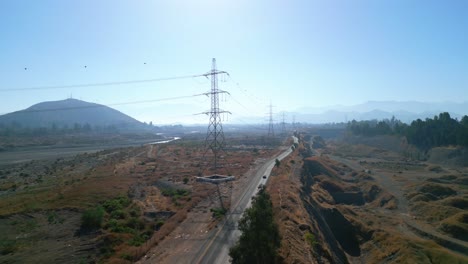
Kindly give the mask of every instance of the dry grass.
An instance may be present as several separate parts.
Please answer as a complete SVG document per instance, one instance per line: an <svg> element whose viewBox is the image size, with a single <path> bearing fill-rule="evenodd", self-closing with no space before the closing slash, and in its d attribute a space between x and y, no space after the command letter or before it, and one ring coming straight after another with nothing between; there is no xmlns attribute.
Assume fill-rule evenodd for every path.
<svg viewBox="0 0 468 264"><path fill-rule="evenodd" d="M442 248L434 242L430 241L410 239L392 231L387 231L381 230L374 233L371 242L366 243L362 248L370 253L367 259L368 263L383 263L387 262L396 263L434 263L449 264L466 263L468 258L448 251Z"/></svg>
<svg viewBox="0 0 468 264"><path fill-rule="evenodd" d="M22 214L45 210L58 210L64 208L72 208L79 211L96 206L104 201L120 195L135 197L136 204L144 210L149 209L159 211L171 211L176 213L165 221L164 225L145 243L138 247L131 246L126 243L120 243L112 246L113 255L104 261L112 263L127 263L131 260L136 260L145 254L148 249L157 244L171 233L186 217L189 210L209 195L212 190L204 188L200 189L193 188L193 177L197 175L200 169L199 165L202 152L198 146L161 145L150 148L149 146L108 151L92 154L79 155L60 162L35 162L34 166L50 168L45 172L36 172L41 174L41 181L35 181L39 178L30 170L31 164L14 167L16 175L28 168L26 176L19 181L14 182L7 178L0 182L0 186L11 193L0 198L0 215L4 217L8 215ZM268 150L260 150L256 152L239 150L232 152L229 158L230 164L228 170L236 175L242 175L249 167L255 158L271 155ZM175 198L162 195L160 189L153 184L161 180L170 187L186 189L192 194L187 197ZM106 230L100 238L101 246L111 242L114 234ZM125 234L119 234L119 241L125 238ZM11 191L14 184L16 190ZM190 179L184 183L184 178Z"/></svg>
<svg viewBox="0 0 468 264"><path fill-rule="evenodd" d="M285 263L314 263L312 245L306 241L305 235L308 231L313 233L313 228L308 215L305 209L302 205L300 194L300 186L299 175L302 164L301 158L297 155L301 150L299 149L282 161L280 167L274 169L274 176L270 177L267 187L267 191L271 195L274 211L274 216L275 220L278 224L282 239L279 254ZM294 160L293 164L290 160Z"/></svg>
<svg viewBox="0 0 468 264"><path fill-rule="evenodd" d="M443 220L440 224L439 229L453 237L466 241L468 241L468 213L466 212L460 212L456 214Z"/></svg>

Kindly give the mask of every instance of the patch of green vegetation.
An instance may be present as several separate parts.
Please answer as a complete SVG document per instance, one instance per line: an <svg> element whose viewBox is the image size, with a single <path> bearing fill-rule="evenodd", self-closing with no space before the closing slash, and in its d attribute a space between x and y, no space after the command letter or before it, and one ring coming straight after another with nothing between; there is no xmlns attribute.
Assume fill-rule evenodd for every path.
<svg viewBox="0 0 468 264"><path fill-rule="evenodd" d="M128 243L131 246L140 246L145 243L145 242L148 238L143 235L137 234L136 233Z"/></svg>
<svg viewBox="0 0 468 264"><path fill-rule="evenodd" d="M126 227L122 220L120 221L116 219L109 219L105 225L104 225L106 229L112 232L119 233L132 233L132 230Z"/></svg>
<svg viewBox="0 0 468 264"><path fill-rule="evenodd" d="M145 224L143 220L135 217L130 217L132 218L127 219L126 223L125 223L127 227L133 230L143 230L145 228Z"/></svg>
<svg viewBox="0 0 468 264"><path fill-rule="evenodd" d="M126 197L120 196L119 197L106 201L102 204L106 208L104 220L104 228L113 235L111 239L103 244L104 251L103 256L108 257L114 255L114 247L117 246L113 241L120 239L128 244L128 245L137 247L142 245L150 238L153 233L153 229L142 217L141 210L137 204L132 203L130 199ZM132 261L134 256L129 256L124 253L120 257L124 259ZM128 234L131 234L131 239L128 239Z"/></svg>
<svg viewBox="0 0 468 264"><path fill-rule="evenodd" d="M162 190L161 188L161 193L165 196L173 197L176 196L185 196L189 194L189 191L184 189L167 188L163 188Z"/></svg>
<svg viewBox="0 0 468 264"><path fill-rule="evenodd" d="M85 211L82 216L81 221L81 228L88 231L95 230L100 228L102 224L105 211L104 211L103 207L99 206L96 206L96 207Z"/></svg>
<svg viewBox="0 0 468 264"><path fill-rule="evenodd" d="M62 224L64 221L64 219L57 215L58 214L54 211L51 211L47 212L47 220L49 224Z"/></svg>
<svg viewBox="0 0 468 264"><path fill-rule="evenodd" d="M106 212L110 213L117 210L121 210L131 204L131 200L129 198L122 195L114 199L108 200L105 203L104 201L103 208L104 208Z"/></svg>
<svg viewBox="0 0 468 264"><path fill-rule="evenodd" d="M161 227L162 226L164 225L165 221L163 220L159 220L154 224L154 228L155 230L159 230Z"/></svg>
<svg viewBox="0 0 468 264"><path fill-rule="evenodd" d="M128 261L133 261L133 256L132 258L131 254L127 253L123 253L120 255L120 259L121 258Z"/></svg>
<svg viewBox="0 0 468 264"><path fill-rule="evenodd" d="M116 255L117 247L118 246L125 242L127 245L137 247L143 245L152 235L154 230L150 223L146 223L142 215L140 207L129 198L121 195L120 196L105 201L98 206L85 212L91 219L98 218L100 219L99 224L91 224L96 230L98 226L105 229L100 246L100 256L104 259ZM130 258L124 254L119 256L124 259ZM176 195L180 195L180 192L175 192ZM98 221L93 221L89 220L89 222L94 223Z"/></svg>
<svg viewBox="0 0 468 264"><path fill-rule="evenodd" d="M139 207L137 206L132 206L130 210L129 211L130 216L135 217L139 216L141 215L141 211Z"/></svg>
<svg viewBox="0 0 468 264"><path fill-rule="evenodd" d="M162 187L161 192L164 196L170 197L172 198L172 202L177 206L179 206L181 205L178 200L183 197L185 197L189 195L190 193L189 191L184 189L167 188L163 188Z"/></svg>
<svg viewBox="0 0 468 264"><path fill-rule="evenodd" d="M34 231L38 226L38 224L36 220L34 219L29 219L21 222L17 222L15 225L16 229L21 233L28 233Z"/></svg>
<svg viewBox="0 0 468 264"><path fill-rule="evenodd" d="M24 209L26 212L30 212L38 210L41 206L42 204L39 202L35 200L29 202L24 205ZM27 189L26 187L25 190Z"/></svg>
<svg viewBox="0 0 468 264"><path fill-rule="evenodd" d="M110 218L115 219L124 219L126 216L125 212L121 209L119 209L112 211L110 214Z"/></svg>
<svg viewBox="0 0 468 264"><path fill-rule="evenodd" d="M221 218L226 214L227 210L223 208L213 208L209 210L212 212L212 216L217 219L220 219Z"/></svg>
<svg viewBox="0 0 468 264"><path fill-rule="evenodd" d="M309 245L313 247L318 244L318 243L314 234L309 232L307 232L304 236L304 238L307 242Z"/></svg>
<svg viewBox="0 0 468 264"><path fill-rule="evenodd" d="M8 239L0 239L0 255L7 255L15 252L18 250L19 246L16 240Z"/></svg>
<svg viewBox="0 0 468 264"><path fill-rule="evenodd" d="M279 167L281 163L280 162L278 159L275 159L275 166L278 167Z"/></svg>
<svg viewBox="0 0 468 264"><path fill-rule="evenodd" d="M105 245L99 249L99 251L103 258L108 258L114 254L115 252L115 251L112 246L108 245Z"/></svg>

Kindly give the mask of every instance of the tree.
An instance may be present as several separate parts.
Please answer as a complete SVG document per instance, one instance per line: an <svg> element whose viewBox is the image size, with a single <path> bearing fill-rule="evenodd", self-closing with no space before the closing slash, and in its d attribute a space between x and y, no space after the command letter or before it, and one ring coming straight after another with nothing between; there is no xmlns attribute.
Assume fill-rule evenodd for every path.
<svg viewBox="0 0 468 264"><path fill-rule="evenodd" d="M266 191L264 186L262 186L257 194L253 199L252 206L245 211L243 216L239 222L239 229L242 233L239 240L230 250L229 254L232 259L232 264L243 264L250 263L254 264L269 263L277 263L277 249L279 248L281 239L279 234L278 227L274 221L272 204L269 195Z"/></svg>
<svg viewBox="0 0 468 264"><path fill-rule="evenodd" d="M275 166L278 167L279 167L281 163L280 162L278 159L275 159Z"/></svg>

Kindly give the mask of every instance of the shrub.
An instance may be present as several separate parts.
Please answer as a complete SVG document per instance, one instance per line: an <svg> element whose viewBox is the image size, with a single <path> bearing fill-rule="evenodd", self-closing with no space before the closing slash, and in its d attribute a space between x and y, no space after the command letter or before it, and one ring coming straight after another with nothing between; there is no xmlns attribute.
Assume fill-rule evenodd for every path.
<svg viewBox="0 0 468 264"><path fill-rule="evenodd" d="M318 243L317 242L314 234L313 234L309 232L307 232L304 236L305 240L309 243L309 245L313 247L314 246Z"/></svg>
<svg viewBox="0 0 468 264"><path fill-rule="evenodd" d="M0 241L0 255L6 255L12 253L13 253L18 249L18 245L16 241L14 240L4 240Z"/></svg>
<svg viewBox="0 0 468 264"><path fill-rule="evenodd" d="M119 210L112 211L112 213L110 215L111 218L116 219L124 219L125 217L125 212L123 210L117 209Z"/></svg>
<svg viewBox="0 0 468 264"><path fill-rule="evenodd" d="M146 241L144 237L139 234L135 234L133 237L128 243L130 246L141 246Z"/></svg>
<svg viewBox="0 0 468 264"><path fill-rule="evenodd" d="M213 208L209 210L212 212L212 216L217 219L218 219L225 215L226 213L226 209L222 208Z"/></svg>
<svg viewBox="0 0 468 264"><path fill-rule="evenodd" d="M101 206L97 206L97 207L87 210L82 214L81 221L81 228L85 230L93 230L98 229L101 227L103 219L104 214L104 210Z"/></svg>
<svg viewBox="0 0 468 264"><path fill-rule="evenodd" d="M131 254L127 253L122 253L120 257L125 260L132 261L133 261L133 258Z"/></svg>
<svg viewBox="0 0 468 264"><path fill-rule="evenodd" d="M165 223L164 220L159 220L155 223L154 228L155 230L159 230L164 223Z"/></svg>
<svg viewBox="0 0 468 264"><path fill-rule="evenodd" d="M121 196L118 197L114 199L106 201L103 205L104 209L109 213L110 213L116 210L121 210L129 205L130 205L131 201L129 198L121 195Z"/></svg>
<svg viewBox="0 0 468 264"><path fill-rule="evenodd" d="M126 226L129 228L137 230L140 230L144 229L145 225L143 221L137 218L133 217L129 219L128 219L126 223Z"/></svg>
<svg viewBox="0 0 468 264"><path fill-rule="evenodd" d="M56 224L60 223L60 224L64 222L64 219L58 216L56 212L54 211L50 212L48 212L47 215L47 219L49 224Z"/></svg>

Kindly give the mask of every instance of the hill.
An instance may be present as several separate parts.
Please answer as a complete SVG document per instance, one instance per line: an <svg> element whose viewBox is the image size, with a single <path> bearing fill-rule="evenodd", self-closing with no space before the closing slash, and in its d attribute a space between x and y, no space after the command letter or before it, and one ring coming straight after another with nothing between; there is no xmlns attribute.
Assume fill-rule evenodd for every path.
<svg viewBox="0 0 468 264"><path fill-rule="evenodd" d="M65 100L45 102L36 104L26 109L10 113L0 116L0 125L9 126L36 128L39 127L73 127L75 124L84 125L88 124L93 127L107 127L111 126L133 128L143 128L145 125L137 120L114 109L103 105L87 102L75 99L67 99Z"/></svg>

